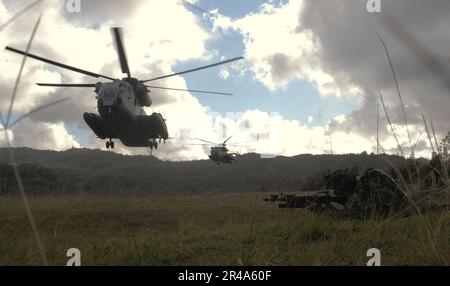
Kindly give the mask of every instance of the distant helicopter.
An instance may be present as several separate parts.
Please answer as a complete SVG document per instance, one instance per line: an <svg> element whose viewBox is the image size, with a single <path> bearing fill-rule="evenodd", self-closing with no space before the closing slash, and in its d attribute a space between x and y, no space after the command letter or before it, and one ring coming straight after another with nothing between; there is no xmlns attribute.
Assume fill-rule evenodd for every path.
<svg viewBox="0 0 450 286"><path fill-rule="evenodd" d="M158 148L157 140L165 142L169 137L165 120L159 112L151 115L146 115L144 108L151 106L152 102L149 95L149 88L204 93L228 95L233 94L219 92L196 90L189 90L166 87L147 85L145 83L205 69L243 59L243 57L237 57L208 65L176 73L161 76L146 80L141 80L131 77L124 46L122 42L122 33L120 27L112 29L122 72L128 75L122 80L88 71L51 60L9 47L4 49L53 65L89 76L96 78L105 78L113 82L105 82L73 84L36 83L40 86L57 87L70 87L95 88L98 114L84 112L83 119L99 139L106 139L106 149L114 148L113 139L119 139L125 146L134 147L148 147L152 150Z"/></svg>
<svg viewBox="0 0 450 286"><path fill-rule="evenodd" d="M198 138L193 139L201 141L207 144L190 144L193 145L212 145L210 148L210 153L209 158L218 164L223 163L230 164L241 156L239 153L231 153L227 152L229 151L226 147L226 142L230 140L233 137L231 136L222 143L219 143L219 144Z"/></svg>

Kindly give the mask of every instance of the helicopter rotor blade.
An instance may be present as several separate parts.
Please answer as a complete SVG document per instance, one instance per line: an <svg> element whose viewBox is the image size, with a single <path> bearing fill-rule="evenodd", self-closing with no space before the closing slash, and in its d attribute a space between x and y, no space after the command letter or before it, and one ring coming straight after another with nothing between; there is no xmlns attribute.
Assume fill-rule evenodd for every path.
<svg viewBox="0 0 450 286"><path fill-rule="evenodd" d="M110 80L114 80L114 78L95 73L78 68L61 63L48 59L35 55L10 47L7 46L5 49L12 52L27 56L28 57L47 63L53 65L66 69L86 75L97 78L105 78Z"/></svg>
<svg viewBox="0 0 450 286"><path fill-rule="evenodd" d="M116 47L122 72L127 74L128 78L132 77L131 76L127 59L125 51L125 48L123 44L122 37L122 29L117 27L113 27L112 30L114 37Z"/></svg>
<svg viewBox="0 0 450 286"><path fill-rule="evenodd" d="M223 145L225 145L227 141L228 141L233 137L231 136L227 138L222 144Z"/></svg>
<svg viewBox="0 0 450 286"><path fill-rule="evenodd" d="M35 84L39 86L52 87L95 87L95 84L61 84L43 83L37 83Z"/></svg>
<svg viewBox="0 0 450 286"><path fill-rule="evenodd" d="M147 82L153 81L170 77L188 73L197 71L210 68L213 67L229 63L235 61L243 59L242 55L241 57L238 57L226 60L208 65L192 69L180 72L162 76L150 79L143 81L144 83Z"/></svg>
<svg viewBox="0 0 450 286"><path fill-rule="evenodd" d="M150 88L159 89L169 90L182 91L192 92L199 93L214 94L231 96L234 94L230 93L227 93L212 91L194 90L190 89L182 89L165 87L155 86L146 85L146 87Z"/></svg>
<svg viewBox="0 0 450 286"><path fill-rule="evenodd" d="M198 138L194 138L192 139L197 140L208 143L208 144L217 145L217 143L212 142Z"/></svg>

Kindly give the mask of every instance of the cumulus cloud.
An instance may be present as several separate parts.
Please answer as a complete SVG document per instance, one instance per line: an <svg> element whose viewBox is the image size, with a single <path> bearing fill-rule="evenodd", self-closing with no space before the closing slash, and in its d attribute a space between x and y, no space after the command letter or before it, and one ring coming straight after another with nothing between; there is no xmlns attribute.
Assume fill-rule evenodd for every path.
<svg viewBox="0 0 450 286"><path fill-rule="evenodd" d="M42 122L35 122L27 120L13 130L12 146L19 147L25 146L38 149L63 150L81 147L73 135L69 134L66 129L63 122L53 124Z"/></svg>
<svg viewBox="0 0 450 286"><path fill-rule="evenodd" d="M245 55L250 65L250 70L256 79L260 81L267 87L273 90L284 87L292 81L298 79L311 81L316 84L322 95L350 96L358 94L358 90L353 87L349 89L336 82L333 76L325 71L321 62L316 59L316 55L320 52L321 46L316 42L314 33L308 29L298 30L298 17L305 8L306 1L289 1L285 4L279 5L273 2L269 2L261 6L259 12L251 13L242 18L234 20L220 14L213 18L214 29L223 31L234 30L239 32L243 36L245 47Z"/></svg>
<svg viewBox="0 0 450 286"><path fill-rule="evenodd" d="M220 143L230 136L234 137L227 143L230 143L230 149L241 153L252 152L268 155L274 155L291 156L303 153L315 154L332 153L348 153L373 152L377 152L376 133L371 136L367 136L355 134L339 130L332 130L332 125L309 127L307 123L303 123L296 120L290 120L277 113L269 113L258 110L249 110L242 113L229 113L225 116L213 115L213 129L215 132L208 137L204 138L209 141ZM390 136L380 137L380 143L386 152L397 154L401 154L397 147L394 137ZM331 120L337 124L346 122L346 116L342 115ZM416 134L418 130L411 130ZM421 144L425 144L425 141L420 141ZM398 129L399 126L394 126Z"/></svg>
<svg viewBox="0 0 450 286"><path fill-rule="evenodd" d="M426 2L417 0L382 1L382 13L369 13L366 9L366 1L354 0L345 1L333 0L322 0L314 1L298 0L280 4L269 2L261 6L260 10L238 19L233 19L220 15L213 18L214 28L225 31L232 30L239 32L243 36L246 56L250 65L249 69L256 79L271 89L281 88L298 79L305 79L315 83L321 96L336 96L345 100L359 103L359 107L341 121L331 120L328 127L331 135L341 131L352 136L373 137L376 127L378 90L382 91L397 133L404 148L408 149L424 131L421 119L421 111L433 119L440 138L446 133L448 126L449 85L442 84L442 77L436 76L436 70L449 74L448 61L450 48L449 21L450 2L443 0L434 1L432 5ZM399 81L404 100L411 137L411 144L406 131L397 93L384 49L376 35L377 31L387 43ZM413 40L401 35L396 27L389 25L389 18L403 25L413 37ZM385 120L380 130L382 138L392 136ZM416 150L426 152L430 151L424 141L420 141ZM430 59L431 53L444 69L430 68L430 64L437 64ZM334 144L338 148L342 148L338 144Z"/></svg>
<svg viewBox="0 0 450 286"><path fill-rule="evenodd" d="M355 85L361 90L362 106L349 115L346 121L336 126L337 129L362 134L373 134L376 112L378 90L383 91L391 116L402 141L408 141L404 125L402 113L393 78L385 52L375 33L379 33L387 43L399 82L404 101L413 143L424 131L420 112L432 117L441 137L447 130L449 97L447 88L430 72L429 67L413 49L412 44L408 47L403 44L398 34L394 33L396 28L389 24L392 19L404 26L415 39L415 43L424 43L428 50L443 61L448 58L450 47L450 36L448 32L450 21L447 16L450 9L450 2L442 0L434 1L432 6L422 1L382 1L382 13L369 14L365 10L365 1L319 1L308 1L298 19L298 31L308 30L312 32L322 48L317 57L323 62L326 69L336 80L347 85ZM425 151L425 143L416 147L421 151ZM387 128L383 128L384 136L387 136Z"/></svg>
<svg viewBox="0 0 450 286"><path fill-rule="evenodd" d="M104 1L90 1L82 4L82 13L68 13L63 2L53 0L44 7L44 16L34 43L30 52L81 68L119 78L124 77L120 72L116 51L113 46L110 26L122 26L124 30L124 38L131 70L134 76L144 79L174 72L171 67L176 63L193 59L209 61L211 56L205 49L205 43L209 36L197 19L178 1L109 1L107 6ZM51 148L51 143L57 149L79 145L68 137L67 125L76 125L79 134L73 134L69 136L85 137L89 136L87 147L104 147L104 142L97 143L93 134L84 124L81 116L83 112L95 112L96 101L92 89L78 89L44 88L36 86L34 82L50 82L54 83L69 82L95 83L98 79L88 77L29 59L26 66L14 110L14 116L18 116L40 105L55 99L69 97L71 100L50 109L35 114L27 121L22 122L21 127L14 130L16 144L44 148ZM154 104L152 108L147 109L147 113L158 111L163 113L169 119L172 134L185 127L186 118L192 118L190 127L202 124L192 123L194 119L204 121L201 115L205 110L194 97L188 93L178 93L167 91L156 90L152 95ZM10 53L1 53L0 64L2 71L0 78L1 100L2 112L6 112L16 75L19 68L21 57ZM23 50L34 23L28 19L37 18L39 11L30 11L2 33L1 40L2 46L9 45ZM1 19L7 19L17 10L18 4L11 1L5 1L0 4ZM186 88L186 82L180 77L158 82L158 85L169 85L179 88ZM118 147L120 153L141 152ZM47 139L53 136L59 136L61 141ZM26 140L26 134L35 139ZM45 127L49 131L44 134ZM33 129L37 134L32 133Z"/></svg>
<svg viewBox="0 0 450 286"><path fill-rule="evenodd" d="M419 0L382 1L383 14L367 14L365 1L311 0L286 1L279 3L269 1L258 10L241 18L230 18L213 11L213 26L211 32L201 23L201 19L189 10L179 1L134 0L130 1L83 1L82 13L68 13L60 1L52 0L44 8L45 14L31 52L72 65L119 78L122 77L110 33L110 26L123 26L128 59L133 75L142 79L172 73L175 64L192 60L209 61L220 56L206 48L208 40L220 33L225 37L229 31L237 31L242 36L246 61L228 66L220 70L220 77L228 80L230 72L241 74L248 73L272 91L284 88L295 80L305 80L315 84L321 96L335 96L345 101L359 102L359 106L350 114L338 116L321 126L311 126L321 115L310 117L307 122L286 119L283 115L251 110L230 116L223 116L202 105L189 93L161 90L152 90L153 107L146 109L147 113L160 112L166 118L172 140L154 154L163 159L176 160L207 158L208 148L188 145L196 136L219 143L232 134L236 141L253 142L237 151L287 155L330 152L331 146L336 153L376 151L376 119L378 89L383 92L395 131L404 147L409 145L393 80L384 51L374 32L378 32L387 42L399 80L406 107L412 142L421 137L415 151L425 155L429 148L420 117L421 112L432 116L439 137L447 132L449 98L447 87L427 68L427 64L415 49L408 49L385 23L388 14L406 26L414 36L439 58L446 62L450 52L449 21L450 2L443 0L437 0L431 5ZM95 112L95 98L92 89L61 89L36 87L33 82L94 82L98 80L28 59L14 111L16 116L46 102L60 98L71 97L70 101L36 114L16 128L12 134L15 144L60 149L80 146L81 141L88 142L83 147L104 148L104 142L98 141L81 119L82 112ZM20 63L20 56L8 53L0 53L0 107L4 113ZM9 45L23 49L28 39L34 20L39 15L35 9L3 31L0 37L1 46ZM386 151L397 153L397 146L381 110L380 133L381 143ZM4 21L20 8L18 1L2 0L0 4L0 20ZM186 88L186 82L181 76L159 81L159 85ZM146 153L146 149L126 148L117 143L117 152L128 153ZM67 126L75 126L77 131L69 132Z"/></svg>

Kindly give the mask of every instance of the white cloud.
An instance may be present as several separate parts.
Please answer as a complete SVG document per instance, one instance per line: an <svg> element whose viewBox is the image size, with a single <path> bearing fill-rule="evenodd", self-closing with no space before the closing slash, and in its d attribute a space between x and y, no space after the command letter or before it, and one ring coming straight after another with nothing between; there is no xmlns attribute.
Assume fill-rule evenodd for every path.
<svg viewBox="0 0 450 286"><path fill-rule="evenodd" d="M215 12L215 17L212 18L215 30L222 30L225 34L230 30L238 31L244 37L245 57L250 65L250 69L256 79L272 90L285 87L294 80L307 80L313 82L317 87L321 95L325 96L332 95L356 100L360 94L359 87L351 85L347 86L335 81L335 78L322 67L322 63L317 58L321 47L314 34L309 29L298 30L299 18L303 11L305 4L303 0L295 0L279 5L270 1L262 5L258 12L249 14L239 19L233 20L225 16L220 15Z"/></svg>
<svg viewBox="0 0 450 286"><path fill-rule="evenodd" d="M227 80L229 78L230 74L231 73L227 70L229 69L223 68L221 68L220 71L219 75L223 80Z"/></svg>
<svg viewBox="0 0 450 286"><path fill-rule="evenodd" d="M279 8L267 9L272 5L268 4L258 13L252 13L242 18L236 20L232 20L224 16L219 16L214 19L215 28L225 30L232 29L241 33L244 38L246 59L251 63L256 78L271 88L275 88L286 83L286 78L275 79L278 75L272 70L271 59L275 54L290 55L296 54L300 57L313 51L314 47L310 35L296 33L295 30L298 22L297 17L302 5L302 1L296 1Z"/></svg>
<svg viewBox="0 0 450 286"><path fill-rule="evenodd" d="M211 56L204 48L209 35L200 24L195 16L187 10L180 1L133 1L140 9L132 9L132 15L124 18L108 19L97 27L90 25L95 19L97 13L93 13L89 19L89 11L83 11L78 19L73 15L67 18L59 1L54 0L46 9L31 51L36 54L91 71L119 77L123 76L120 72L116 52L113 46L110 26L124 26L124 40L132 73L142 79L150 78L165 73L173 73L171 66L176 63L193 59L209 60ZM14 110L15 116L22 114L43 103L70 95L77 98L72 99L67 114L78 113L77 122L81 120L81 114L86 111L91 111L95 101L92 90L61 89L37 87L33 82L95 82L99 79L85 77L76 73L47 65L28 58ZM41 112L49 114L58 114L58 118L49 118L40 114L32 120L44 118L53 122L22 121L20 128L14 129L16 143L39 148L60 149L79 145L63 124L56 121L74 120L60 111L55 111L59 106ZM197 126L204 127L206 109L200 105L196 98L187 93L163 92L155 91L153 97L155 104L148 112L158 111L164 114L170 123L169 129L173 135L183 128ZM15 78L20 65L21 57L15 54L2 52L0 58L0 66L2 70L0 77L2 112L5 113ZM38 11L29 11L26 16L19 19L2 34L0 39L3 46L9 45L23 50L34 24L30 19L37 18ZM179 88L186 88L186 84L182 77L174 77L157 85L167 84ZM113 3L117 9L128 9L128 3L117 1ZM7 11L7 15L3 15L4 8L1 4L0 16L6 19L12 15L12 11ZM90 140L89 146L103 147L104 142L92 144L95 140ZM134 148L130 150L117 148L119 152L141 152ZM85 128L91 138L95 138L91 131ZM94 1L85 6L95 5Z"/></svg>
<svg viewBox="0 0 450 286"><path fill-rule="evenodd" d="M38 149L63 150L81 147L73 135L69 134L65 127L63 122L54 124L39 122L34 122L27 120L13 130L14 136L12 140L12 144L17 147L25 146Z"/></svg>
<svg viewBox="0 0 450 286"><path fill-rule="evenodd" d="M32 51L59 61L96 72L122 77L112 41L110 26L124 26L124 38L131 70L134 75L142 79L173 72L172 66L177 63L195 59L206 61L218 55L216 50L208 51L205 44L213 34L206 31L197 18L178 1L136 1L137 8L129 10L126 16L121 13L115 18L108 18L98 26L92 25L97 13L82 13L82 18L67 17L62 13L59 1L55 0L47 8L35 41ZM151 94L154 104L147 112L161 112L166 119L171 139L154 153L157 157L175 160L206 159L209 149L201 146L191 146L194 137L198 137L219 143L229 136L233 135L231 142L247 142L245 147L232 147L242 152L274 153L288 156L304 153L320 154L329 151L331 138L334 153L356 153L364 151L372 152L376 150L375 134L369 137L347 130L334 129L332 124L345 125L351 123L351 118L345 115L338 116L323 126L308 127L305 123L286 119L281 115L252 110L223 117L202 106L194 96L184 92L153 90ZM316 59L317 53L322 49L310 30L298 31L299 17L304 8L304 1L290 1L286 4L277 6L271 2L262 6L260 11L235 20L218 15L214 19L214 32L235 30L243 35L247 62L255 78L272 90L284 87L295 79L304 79L314 82L322 95L334 95L355 99L363 92L358 85L339 82L323 68L322 63ZM75 134L70 134L66 127L68 122L82 124L81 114L86 111L92 111L95 101L92 90L52 89L36 87L33 82L94 82L98 79L87 78L76 73L53 67L28 59L14 114L22 114L41 103L72 95L71 105L61 110L57 106L43 112L49 116L34 117L21 123L12 135L17 145L59 150L80 146ZM2 93L0 100L3 113L20 63L20 57L9 53L0 53L0 89ZM1 44L23 48L28 39L37 12L29 12L25 18L19 20L0 35ZM83 136L88 136L88 147L105 149L104 144L84 125ZM156 84L186 89L186 81L181 77L173 77ZM127 148L117 142L115 151L127 154L146 154L147 150L140 148ZM380 141L385 150L396 150L396 144L392 136L386 136ZM0 20L12 15L0 4ZM405 130L397 126L401 142L407 142ZM415 139L422 132L421 128L412 125L411 131ZM228 69L222 68L219 75L225 80L229 77ZM115 1L118 8L127 9L127 2ZM228 68L244 67L244 63L235 63ZM307 123L312 123L315 119L310 117Z"/></svg>

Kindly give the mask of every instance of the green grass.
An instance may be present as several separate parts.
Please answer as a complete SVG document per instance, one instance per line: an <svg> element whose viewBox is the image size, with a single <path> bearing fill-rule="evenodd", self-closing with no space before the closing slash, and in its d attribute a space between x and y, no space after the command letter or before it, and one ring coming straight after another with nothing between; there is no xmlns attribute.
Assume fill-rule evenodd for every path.
<svg viewBox="0 0 450 286"><path fill-rule="evenodd" d="M80 249L82 265L365 265L368 259L365 254L369 248L380 248L382 265L435 265L450 264L450 219L446 213L430 213L421 217L395 218L379 221L342 219L331 213L317 214L299 209L279 209L277 205L261 201L268 194L243 194L217 195L208 196L100 197L86 195L53 197L30 198L30 202L50 265L66 265L66 250L74 247ZM0 265L42 265L20 198L0 197ZM424 225L430 226L431 234L424 230Z"/></svg>

